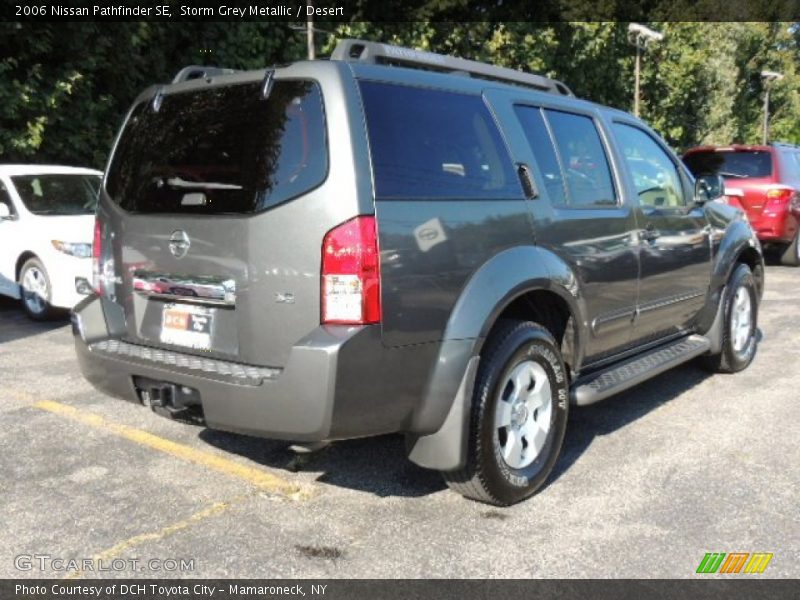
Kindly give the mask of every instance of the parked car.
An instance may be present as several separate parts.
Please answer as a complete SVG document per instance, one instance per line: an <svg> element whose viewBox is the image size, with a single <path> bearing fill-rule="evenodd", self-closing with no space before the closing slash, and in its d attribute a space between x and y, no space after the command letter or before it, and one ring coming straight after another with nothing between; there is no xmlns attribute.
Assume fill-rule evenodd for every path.
<svg viewBox="0 0 800 600"><path fill-rule="evenodd" d="M94 215L102 173L91 169L43 165L0 165L0 294L22 300L22 307L31 319L42 320L71 308L91 292L92 266L91 255Z"/></svg>
<svg viewBox="0 0 800 600"><path fill-rule="evenodd" d="M725 179L727 201L745 212L758 237L764 245L774 247L779 251L783 265L800 266L800 147L781 143L774 143L769 145L734 145L722 147L704 146L693 148L685 153L684 162L696 176L719 174Z"/></svg>
<svg viewBox="0 0 800 600"><path fill-rule="evenodd" d="M136 99L113 150L99 202L94 251L97 293L79 304L72 314L76 347L83 374L101 391L148 406L164 416L203 420L208 427L273 438L312 443L397 432L405 433L410 460L443 473L450 487L471 498L504 506L524 499L541 487L556 464L565 434L569 406L594 403L697 356L714 371L739 372L753 360L764 271L760 244L739 210L710 200L722 194L722 180L716 175L694 181L681 162L649 127L629 114L577 99L558 81L462 59L350 39L339 44L331 59L230 74L199 67L200 78L149 88ZM195 295L173 292L175 281L181 289L204 289Z"/></svg>

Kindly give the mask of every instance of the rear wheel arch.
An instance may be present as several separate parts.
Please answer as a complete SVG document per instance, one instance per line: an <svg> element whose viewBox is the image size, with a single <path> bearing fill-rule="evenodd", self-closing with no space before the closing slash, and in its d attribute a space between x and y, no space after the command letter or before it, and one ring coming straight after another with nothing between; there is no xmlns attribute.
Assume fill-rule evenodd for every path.
<svg viewBox="0 0 800 600"><path fill-rule="evenodd" d="M561 351L563 359L571 372L579 366L581 344L584 338L581 332L578 306L570 303L563 294L550 288L534 287L516 294L495 311L484 327L484 332L474 352L479 355L484 341L504 322L510 320L534 322L542 326L552 335Z"/></svg>
<svg viewBox="0 0 800 600"><path fill-rule="evenodd" d="M586 334L582 308L575 276L561 260L537 247L518 247L502 253L493 269L488 262L469 282L452 312L436 365L430 374L425 392L409 421L407 443L409 458L418 465L443 471L457 469L463 466L466 455L466 438L474 385L482 349L489 336L498 325L510 319L530 322L545 321L542 325L557 341L557 347L573 371L580 368L582 344Z"/></svg>

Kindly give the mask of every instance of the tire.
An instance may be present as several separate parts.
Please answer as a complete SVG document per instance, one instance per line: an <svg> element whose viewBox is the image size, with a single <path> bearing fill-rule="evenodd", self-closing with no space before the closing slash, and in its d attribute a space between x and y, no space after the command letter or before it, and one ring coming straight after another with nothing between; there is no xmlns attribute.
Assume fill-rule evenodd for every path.
<svg viewBox="0 0 800 600"><path fill-rule="evenodd" d="M450 488L468 498L495 505L507 506L528 498L541 488L554 468L561 450L568 416L568 381L566 369L557 345L549 331L534 322L502 320L488 340L483 350L474 388L468 441L466 466L460 470L442 474Z"/></svg>
<svg viewBox="0 0 800 600"><path fill-rule="evenodd" d="M744 264L738 264L731 275L723 297L724 309L722 347L718 354L702 357L701 364L706 368L714 372L732 373L741 371L751 364L756 352L757 342L758 290L750 268ZM745 322L741 320L745 317L745 309L749 309L749 319Z"/></svg>
<svg viewBox="0 0 800 600"><path fill-rule="evenodd" d="M57 315L57 310L52 307L50 303L52 296L52 288L48 273L39 258L30 258L23 265L20 271L19 281L22 307L29 318L38 321L44 321L52 318Z"/></svg>
<svg viewBox="0 0 800 600"><path fill-rule="evenodd" d="M781 262L783 265L796 267L800 265L800 228L795 236L793 241L786 247L781 256Z"/></svg>

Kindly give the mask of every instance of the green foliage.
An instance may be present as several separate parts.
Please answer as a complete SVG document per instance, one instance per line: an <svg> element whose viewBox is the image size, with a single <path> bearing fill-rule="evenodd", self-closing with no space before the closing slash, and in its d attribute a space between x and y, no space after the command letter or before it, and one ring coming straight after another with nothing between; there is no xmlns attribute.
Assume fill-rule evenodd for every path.
<svg viewBox="0 0 800 600"><path fill-rule="evenodd" d="M667 34L663 41L648 48L642 57L642 117L680 151L699 144L760 143L762 134L764 85L759 73L765 69L782 72L786 78L771 85L770 138L800 143L800 28L791 23L703 22L662 22L649 25ZM359 37L390 42L492 62L503 66L537 72L563 81L580 97L625 110L632 110L633 102L635 50L627 38L628 23L613 22L505 23L463 23L415 22L398 24L362 23L343 25L338 30L339 37ZM675 3L665 16L675 20L683 15L714 16L715 0L699 4ZM328 51L335 45L332 39L327 46Z"/></svg>
<svg viewBox="0 0 800 600"><path fill-rule="evenodd" d="M166 81L187 64L215 64L249 70L305 57L305 37L282 23L4 23L0 24L0 161L53 162L103 167L117 129L133 99L147 86ZM788 23L664 22L651 25L667 34L663 41L647 49L642 60L642 116L680 150L699 143L760 143L762 129L764 85L759 72L766 69L782 72L786 78L771 85L771 138L800 143L800 28ZM319 36L318 47L323 54L332 49L337 37L360 37L461 56L540 73L563 80L580 97L627 110L632 108L634 51L627 38L627 23L604 22L542 23L518 22L441 22L441 16L469 10L467 0L438 0L427 3L414 14L416 22L325 24L326 29L335 27L335 36ZM612 10L613 1L596 5L598 15ZM678 2L674 10L701 10Z"/></svg>
<svg viewBox="0 0 800 600"><path fill-rule="evenodd" d="M50 162L103 167L121 121L135 97L149 85L169 81L181 67L191 64L221 64L235 68L255 68L304 57L305 49L303 38L282 24L240 23L69 23L4 23L0 24L0 162Z"/></svg>

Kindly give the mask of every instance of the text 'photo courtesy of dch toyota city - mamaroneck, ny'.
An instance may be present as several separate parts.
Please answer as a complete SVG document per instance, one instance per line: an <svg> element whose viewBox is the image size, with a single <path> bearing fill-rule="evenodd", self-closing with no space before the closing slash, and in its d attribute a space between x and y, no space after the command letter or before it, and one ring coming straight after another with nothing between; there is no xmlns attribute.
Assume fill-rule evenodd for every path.
<svg viewBox="0 0 800 600"><path fill-rule="evenodd" d="M270 1L80 0L56 3L15 0L0 8L0 572L2 600L154 599L423 598L789 598L797 595L800 548L800 5L791 0L770 3L661 1L634 3L356 0Z"/></svg>

